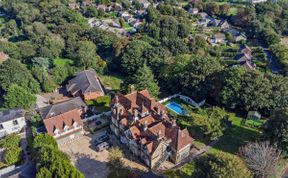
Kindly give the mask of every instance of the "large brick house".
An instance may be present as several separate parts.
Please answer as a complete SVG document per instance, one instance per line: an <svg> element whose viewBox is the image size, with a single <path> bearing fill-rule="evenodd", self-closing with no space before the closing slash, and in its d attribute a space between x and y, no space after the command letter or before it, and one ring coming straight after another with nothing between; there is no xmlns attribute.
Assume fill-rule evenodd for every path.
<svg viewBox="0 0 288 178"><path fill-rule="evenodd" d="M101 84L100 83L97 77L95 70L91 69L89 70L85 70L78 73L74 78L70 80L66 86L67 91L74 97L80 96L85 100L90 100L98 98L100 96L104 96L105 94Z"/></svg>
<svg viewBox="0 0 288 178"><path fill-rule="evenodd" d="M43 120L47 133L55 138L58 144L65 143L83 134L83 127L82 116L85 111L86 111L87 107L87 106L80 97L77 97L70 100L52 105L50 105L40 109L39 112Z"/></svg>
<svg viewBox="0 0 288 178"><path fill-rule="evenodd" d="M135 91L127 95L118 94L112 99L111 106L112 114L110 127L114 134L119 138L122 143L127 145L130 151L137 156L151 168L158 168L163 161L169 160L176 164L189 155L192 145L193 138L192 140L187 129L181 129L176 123L175 119L168 118L165 107L154 100L146 89L141 91Z"/></svg>

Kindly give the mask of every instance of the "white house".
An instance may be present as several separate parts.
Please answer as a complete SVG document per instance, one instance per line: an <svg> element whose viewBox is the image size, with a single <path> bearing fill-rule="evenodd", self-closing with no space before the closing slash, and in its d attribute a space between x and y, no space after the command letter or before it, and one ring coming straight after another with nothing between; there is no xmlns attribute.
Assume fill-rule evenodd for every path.
<svg viewBox="0 0 288 178"><path fill-rule="evenodd" d="M6 135L19 132L23 129L25 128L26 124L24 114L25 116L25 113L23 109L16 109L17 108L13 109L1 111L0 112L0 138L5 136Z"/></svg>

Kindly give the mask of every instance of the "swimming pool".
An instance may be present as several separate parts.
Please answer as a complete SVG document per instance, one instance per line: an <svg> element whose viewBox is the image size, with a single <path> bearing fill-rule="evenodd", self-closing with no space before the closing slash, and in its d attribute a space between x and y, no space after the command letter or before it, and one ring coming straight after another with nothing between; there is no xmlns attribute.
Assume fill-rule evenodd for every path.
<svg viewBox="0 0 288 178"><path fill-rule="evenodd" d="M186 110L180 105L175 102L171 102L167 104L166 103L166 107L171 110L178 114L180 114L184 115L186 112Z"/></svg>

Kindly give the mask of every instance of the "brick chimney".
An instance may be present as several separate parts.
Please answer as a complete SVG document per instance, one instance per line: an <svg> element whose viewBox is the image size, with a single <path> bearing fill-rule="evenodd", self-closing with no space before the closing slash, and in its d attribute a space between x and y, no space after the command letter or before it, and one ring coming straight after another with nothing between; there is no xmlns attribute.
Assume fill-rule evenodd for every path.
<svg viewBox="0 0 288 178"><path fill-rule="evenodd" d="M148 125L147 121L145 121L143 126L143 130L144 132L148 129Z"/></svg>
<svg viewBox="0 0 288 178"><path fill-rule="evenodd" d="M130 88L130 93L131 93L135 92L135 88L134 85L131 85Z"/></svg>
<svg viewBox="0 0 288 178"><path fill-rule="evenodd" d="M133 110L134 114L133 119L135 123L139 118L138 117L138 110L136 109Z"/></svg>

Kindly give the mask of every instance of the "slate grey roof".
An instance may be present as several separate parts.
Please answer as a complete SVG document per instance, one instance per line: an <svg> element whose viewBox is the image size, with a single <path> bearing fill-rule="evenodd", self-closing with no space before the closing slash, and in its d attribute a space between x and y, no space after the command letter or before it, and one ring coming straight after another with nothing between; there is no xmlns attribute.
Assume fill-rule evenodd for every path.
<svg viewBox="0 0 288 178"><path fill-rule="evenodd" d="M64 113L70 111L74 109L78 109L85 108L87 109L87 106L80 97L77 97L70 100L55 104L54 105L50 105L46 107L39 109L39 112L42 118L44 119Z"/></svg>
<svg viewBox="0 0 288 178"><path fill-rule="evenodd" d="M88 92L100 92L104 93L103 89L97 77L95 70L91 69L90 70L86 70L78 73L77 76L70 80L66 86L67 91L70 92L71 92L72 95L80 91L84 94Z"/></svg>
<svg viewBox="0 0 288 178"><path fill-rule="evenodd" d="M235 59L239 61L240 62L250 61L252 59L250 55L249 57L249 55L245 53L241 53L241 54L236 55Z"/></svg>
<svg viewBox="0 0 288 178"><path fill-rule="evenodd" d="M0 111L0 123L2 123L12 120L22 117L24 117L25 113L25 111L24 110L19 108L15 108L15 109L6 110L2 111Z"/></svg>

